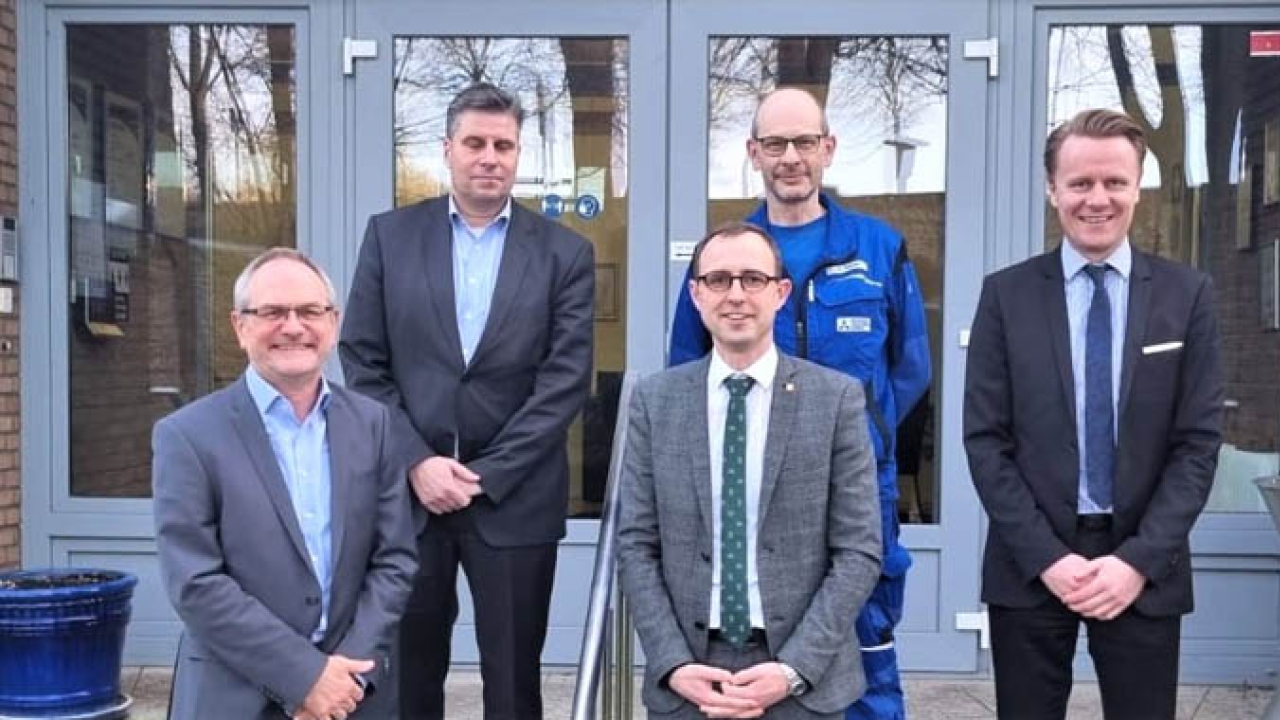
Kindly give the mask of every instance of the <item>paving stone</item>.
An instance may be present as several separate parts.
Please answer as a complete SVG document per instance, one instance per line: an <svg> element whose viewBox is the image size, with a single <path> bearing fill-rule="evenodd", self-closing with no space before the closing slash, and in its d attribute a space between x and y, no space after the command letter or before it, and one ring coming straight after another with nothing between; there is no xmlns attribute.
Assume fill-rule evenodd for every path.
<svg viewBox="0 0 1280 720"><path fill-rule="evenodd" d="M1208 688L1203 700L1195 714L1191 716L1191 720L1214 720L1230 718L1260 718L1271 700L1272 692L1269 688L1260 688L1252 686L1219 686Z"/></svg>
<svg viewBox="0 0 1280 720"><path fill-rule="evenodd" d="M907 716L913 720L995 720L994 700L988 705L970 692L973 683L969 682L945 680L914 680L908 681L906 689Z"/></svg>
<svg viewBox="0 0 1280 720"><path fill-rule="evenodd" d="M995 720L994 684L988 679L922 677L908 675L904 680L908 705L908 716L915 720ZM1259 717L1271 699L1271 689L1248 686L1186 686L1179 687L1177 720L1242 720ZM134 698L129 720L164 720L171 676L168 668L126 668L122 676L122 688ZM480 674L472 668L452 671L446 687L446 716L452 720L483 720ZM576 675L566 669L549 669L544 673L542 685L546 718L569 718ZM1096 684L1080 682L1073 688L1068 711L1068 720L1096 720L1102 717L1100 697ZM639 696L640 679L637 674L633 697L634 719L646 717Z"/></svg>

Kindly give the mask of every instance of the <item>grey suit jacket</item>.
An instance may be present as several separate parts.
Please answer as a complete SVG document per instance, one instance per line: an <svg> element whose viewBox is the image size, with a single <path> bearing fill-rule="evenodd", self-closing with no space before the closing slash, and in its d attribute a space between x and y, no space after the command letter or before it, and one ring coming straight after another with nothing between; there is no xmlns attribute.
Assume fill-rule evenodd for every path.
<svg viewBox="0 0 1280 720"><path fill-rule="evenodd" d="M874 455L866 428L863 390L853 379L802 360L780 354L766 442L757 536L758 574L768 645L777 659L794 667L812 686L798 701L814 713L836 713L850 705L866 687L853 621L880 575L881 539ZM653 711L672 712L685 701L665 686L665 678L674 668L706 658L712 575L713 530L706 391L709 357L650 376L638 384L633 396L621 492L619 547L622 586L630 601L647 662L643 699Z"/></svg>
<svg viewBox="0 0 1280 720"><path fill-rule="evenodd" d="M333 570L327 633L319 648L308 639L321 614L320 592L289 495L258 411L243 379L160 420L153 430L153 489L157 544L163 584L185 627L174 680L173 717L181 720L210 718L277 719L300 706L331 653L379 661L379 669L368 678L376 685L383 681L391 634L407 601L416 564L410 511L402 467L390 462L388 414L383 406L334 385L326 422L331 461Z"/></svg>
<svg viewBox="0 0 1280 720"><path fill-rule="evenodd" d="M471 514L478 533L489 544L502 547L552 543L564 535L568 498L567 432L589 392L593 348L594 258L592 245L576 233L514 204L486 326L470 363L464 364L457 324L448 198L439 198L373 216L369 221L348 300L339 348L344 374L351 388L383 402L391 409L397 457L408 468L435 454L456 458L480 475L483 492L464 512Z"/></svg>

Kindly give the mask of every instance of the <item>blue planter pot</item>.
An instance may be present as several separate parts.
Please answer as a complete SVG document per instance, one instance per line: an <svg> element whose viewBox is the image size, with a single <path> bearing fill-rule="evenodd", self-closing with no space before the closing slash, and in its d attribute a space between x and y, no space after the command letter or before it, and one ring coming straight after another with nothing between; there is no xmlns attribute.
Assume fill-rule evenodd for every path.
<svg viewBox="0 0 1280 720"><path fill-rule="evenodd" d="M113 717L129 703L121 694L119 685L125 630L129 619L132 594L138 578L130 573L106 570L59 568L0 573L0 718L52 717L97 718Z"/></svg>

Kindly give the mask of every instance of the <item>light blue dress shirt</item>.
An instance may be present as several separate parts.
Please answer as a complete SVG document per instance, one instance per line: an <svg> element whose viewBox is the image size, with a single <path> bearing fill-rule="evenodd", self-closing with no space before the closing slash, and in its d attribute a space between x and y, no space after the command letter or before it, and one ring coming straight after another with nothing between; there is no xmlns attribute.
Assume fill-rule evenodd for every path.
<svg viewBox="0 0 1280 720"><path fill-rule="evenodd" d="M1081 255L1064 239L1061 253L1068 319L1075 406L1077 445L1079 450L1078 489L1078 514L1110 513L1113 508L1098 506L1088 494L1085 430L1085 355L1087 318L1094 290L1094 283L1083 269L1090 262ZM1120 418L1118 406L1126 329L1130 277L1132 266L1132 249L1127 239L1104 261L1112 270L1105 275L1105 287L1110 301L1112 341L1111 356L1113 416L1118 440L1118 431Z"/></svg>
<svg viewBox="0 0 1280 720"><path fill-rule="evenodd" d="M332 396L328 382L322 378L320 394L315 405L303 421L298 421L288 400L264 380L251 365L246 372L247 385L261 417L287 488L306 546L312 568L321 590L322 607L319 623L311 635L311 640L318 643L324 638L330 606L332 569L330 448L327 437L327 411Z"/></svg>
<svg viewBox="0 0 1280 720"><path fill-rule="evenodd" d="M510 219L512 201L508 199L501 212L484 228L476 230L469 227L459 212L452 196L449 200L450 219L452 227L452 252L454 289L458 327L463 354L464 364L470 364L487 322Z"/></svg>

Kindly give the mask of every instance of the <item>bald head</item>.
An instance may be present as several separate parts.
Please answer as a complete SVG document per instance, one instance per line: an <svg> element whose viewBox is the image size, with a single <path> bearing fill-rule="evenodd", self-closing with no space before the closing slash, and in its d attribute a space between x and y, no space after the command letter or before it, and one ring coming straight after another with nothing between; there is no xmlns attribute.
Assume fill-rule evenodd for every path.
<svg viewBox="0 0 1280 720"><path fill-rule="evenodd" d="M824 111L812 94L800 88L780 88L766 95L759 106L753 119L751 135L756 138L771 134L768 129L772 126L777 125L798 123L819 128L823 135L829 134L829 127Z"/></svg>

